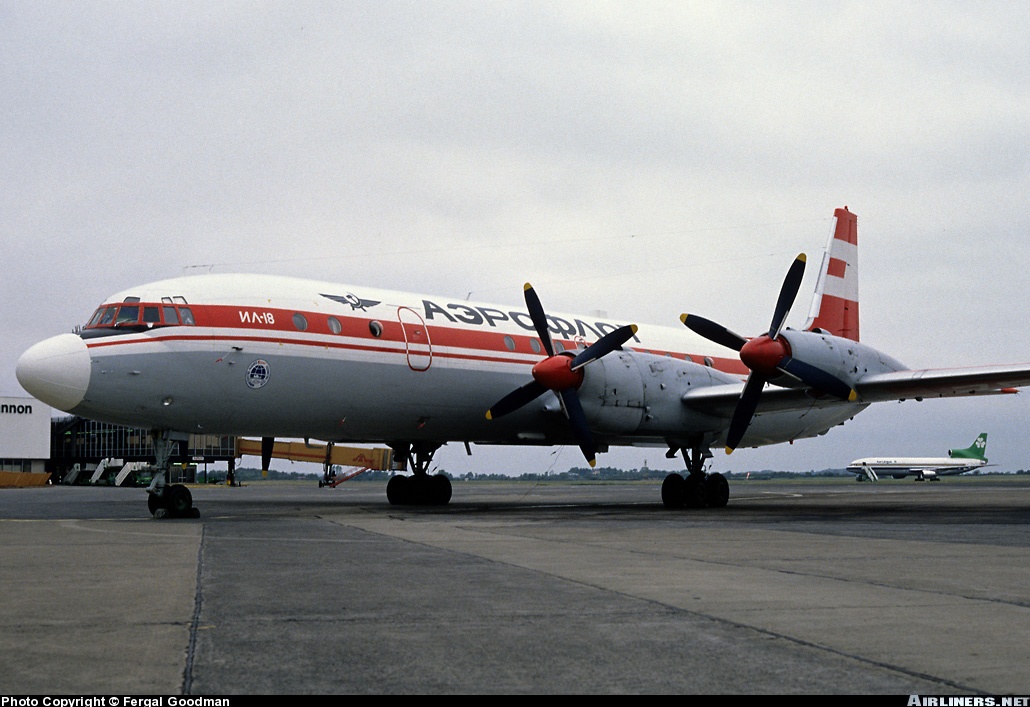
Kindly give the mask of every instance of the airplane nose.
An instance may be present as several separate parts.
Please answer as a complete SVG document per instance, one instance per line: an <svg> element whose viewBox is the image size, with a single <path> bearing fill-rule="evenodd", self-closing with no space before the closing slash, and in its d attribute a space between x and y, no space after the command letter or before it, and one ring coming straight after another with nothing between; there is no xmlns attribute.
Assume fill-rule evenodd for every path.
<svg viewBox="0 0 1030 707"><path fill-rule="evenodd" d="M59 410L68 412L84 399L90 379L90 357L84 341L76 334L63 334L43 341L33 346L23 353L16 365L16 377L23 388L35 398Z"/></svg>

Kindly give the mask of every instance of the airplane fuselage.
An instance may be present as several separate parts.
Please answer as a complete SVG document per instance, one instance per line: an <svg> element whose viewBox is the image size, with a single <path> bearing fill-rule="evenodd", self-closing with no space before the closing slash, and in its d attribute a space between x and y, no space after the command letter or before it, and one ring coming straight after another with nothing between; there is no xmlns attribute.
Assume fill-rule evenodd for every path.
<svg viewBox="0 0 1030 707"><path fill-rule="evenodd" d="M987 462L981 459L968 459L937 457L912 457L900 458L870 457L853 461L846 468L853 473L865 475L867 470L872 470L878 476L891 476L895 478L904 478L905 476L930 474L939 475L955 475L983 467Z"/></svg>
<svg viewBox="0 0 1030 707"><path fill-rule="evenodd" d="M209 275L167 280L128 289L109 298L79 334L66 334L37 344L19 363L19 377L33 394L70 413L118 424L210 434L289 437L368 443L460 441L497 444L561 444L573 442L556 395L549 394L502 419L488 420L483 415L491 404L529 379L532 366L546 357L525 309L274 276ZM706 344L684 328L641 326L623 348L587 366L579 394L598 444L686 446L703 437L710 444L724 434L728 416L695 409L681 401L686 393L714 386L739 385L748 370L738 359L705 352ZM817 435L855 415L864 405L822 403L802 411L769 412L755 417L744 446L776 443ZM556 314L547 318L556 346L572 352L620 326L599 318ZM855 342L846 342L851 355L873 372L900 370L902 365Z"/></svg>

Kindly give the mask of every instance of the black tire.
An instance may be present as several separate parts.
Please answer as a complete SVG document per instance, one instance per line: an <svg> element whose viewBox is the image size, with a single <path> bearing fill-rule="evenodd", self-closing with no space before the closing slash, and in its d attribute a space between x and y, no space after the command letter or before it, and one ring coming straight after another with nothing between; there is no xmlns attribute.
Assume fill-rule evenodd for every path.
<svg viewBox="0 0 1030 707"><path fill-rule="evenodd" d="M727 479L721 473L713 473L708 475L706 482L705 481L707 506L715 508L721 508L726 506L728 502L730 493Z"/></svg>
<svg viewBox="0 0 1030 707"><path fill-rule="evenodd" d="M408 501L408 488L407 477L399 475L394 475L389 481L387 487L387 496L388 500L391 505L405 505Z"/></svg>
<svg viewBox="0 0 1030 707"><path fill-rule="evenodd" d="M448 477L441 475L435 475L430 477L431 501L434 505L445 505L449 503L452 495L452 487Z"/></svg>
<svg viewBox="0 0 1030 707"><path fill-rule="evenodd" d="M184 485L176 484L165 489L166 502L166 506L170 515L174 517L190 517L192 509L192 495L188 488Z"/></svg>
<svg viewBox="0 0 1030 707"><path fill-rule="evenodd" d="M164 508L163 498L153 493L148 493L148 510L155 516L158 510Z"/></svg>
<svg viewBox="0 0 1030 707"><path fill-rule="evenodd" d="M687 508L704 508L707 504L706 485L703 477L699 474L691 474L685 479L684 490L684 501Z"/></svg>
<svg viewBox="0 0 1030 707"><path fill-rule="evenodd" d="M682 508L685 504L684 492L685 490L685 481L683 477L674 473L667 476L663 482L661 494L663 503L666 508L673 509L677 509Z"/></svg>

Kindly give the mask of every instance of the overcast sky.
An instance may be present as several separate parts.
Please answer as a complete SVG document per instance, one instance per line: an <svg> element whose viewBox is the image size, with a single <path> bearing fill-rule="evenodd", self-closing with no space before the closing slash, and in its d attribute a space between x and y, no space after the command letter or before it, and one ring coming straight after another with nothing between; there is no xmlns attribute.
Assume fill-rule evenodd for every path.
<svg viewBox="0 0 1030 707"><path fill-rule="evenodd" d="M0 395L24 395L13 374L17 358L30 344L82 324L105 297L134 284L184 274L239 271L286 274L522 305L522 282L531 281L549 310L604 311L616 319L676 326L681 312L702 314L747 335L766 330L781 280L797 252L818 264L834 208L846 205L859 216L862 339L916 368L1030 361L1027 313L1030 146L1030 4L1014 2L949 3L553 2L64 2L0 0L0 223L5 269L0 285ZM988 457L1003 469L1030 468L1026 437L1030 414L1030 391L1012 397L880 404L823 438L715 457L713 470L822 469L874 454L941 455L988 431ZM520 451L447 446L436 458L451 473L564 469L584 464L577 448ZM629 450L600 455L599 465L683 468L658 450ZM814 275L810 272L788 323L804 324Z"/></svg>

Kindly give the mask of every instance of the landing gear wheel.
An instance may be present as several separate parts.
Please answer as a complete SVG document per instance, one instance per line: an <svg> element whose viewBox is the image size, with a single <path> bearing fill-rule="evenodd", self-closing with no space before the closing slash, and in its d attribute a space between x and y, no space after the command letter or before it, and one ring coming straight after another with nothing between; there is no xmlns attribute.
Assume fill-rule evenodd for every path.
<svg viewBox="0 0 1030 707"><path fill-rule="evenodd" d="M704 508L707 502L706 485L702 474L691 474L685 480L683 497L686 507L691 508Z"/></svg>
<svg viewBox="0 0 1030 707"><path fill-rule="evenodd" d="M164 508L162 497L159 496L153 493L148 493L148 509L154 517L157 515L157 511Z"/></svg>
<svg viewBox="0 0 1030 707"><path fill-rule="evenodd" d="M187 487L179 484L176 484L166 488L165 493L166 506L170 515L174 517L192 517L193 510L191 493Z"/></svg>
<svg viewBox="0 0 1030 707"><path fill-rule="evenodd" d="M706 489L706 499L708 507L721 508L727 505L729 498L729 484L725 477L719 473L713 473L708 475L705 483Z"/></svg>
<svg viewBox="0 0 1030 707"><path fill-rule="evenodd" d="M441 475L422 475L406 476L396 475L389 480L387 487L387 499L393 505L446 505L451 500L452 490L449 478Z"/></svg>
<svg viewBox="0 0 1030 707"><path fill-rule="evenodd" d="M668 475L663 482L661 493L664 506L670 509L677 509L682 508L685 504L684 492L685 490L685 481L683 477L678 474L673 473Z"/></svg>
<svg viewBox="0 0 1030 707"><path fill-rule="evenodd" d="M452 495L452 489L450 481L448 477L439 474L429 477L430 489L430 503L434 505L445 505L449 503Z"/></svg>
<svg viewBox="0 0 1030 707"><path fill-rule="evenodd" d="M388 500L391 505L405 505L407 502L408 491L407 476L396 475L390 478L387 487L387 496Z"/></svg>

